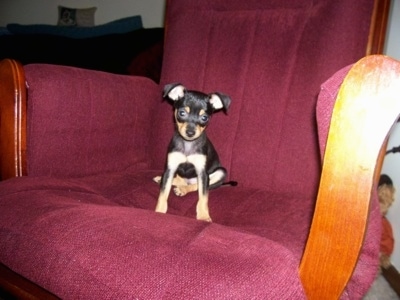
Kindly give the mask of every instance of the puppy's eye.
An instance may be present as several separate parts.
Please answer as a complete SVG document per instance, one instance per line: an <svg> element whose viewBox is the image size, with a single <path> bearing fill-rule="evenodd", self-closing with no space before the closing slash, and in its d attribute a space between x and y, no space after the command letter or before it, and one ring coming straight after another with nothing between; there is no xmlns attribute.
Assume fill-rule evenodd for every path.
<svg viewBox="0 0 400 300"><path fill-rule="evenodd" d="M200 118L202 122L207 122L209 119L208 115L202 115Z"/></svg>
<svg viewBox="0 0 400 300"><path fill-rule="evenodd" d="M178 115L181 117L185 117L187 114L187 112L183 109L178 111Z"/></svg>

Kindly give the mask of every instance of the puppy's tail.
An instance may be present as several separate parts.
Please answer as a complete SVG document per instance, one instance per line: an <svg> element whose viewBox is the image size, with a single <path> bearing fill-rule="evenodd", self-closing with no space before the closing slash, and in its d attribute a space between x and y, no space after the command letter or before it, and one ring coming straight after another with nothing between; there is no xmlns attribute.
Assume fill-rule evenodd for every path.
<svg viewBox="0 0 400 300"><path fill-rule="evenodd" d="M238 185L238 182L236 181L229 181L222 183L222 186L231 186L233 187Z"/></svg>

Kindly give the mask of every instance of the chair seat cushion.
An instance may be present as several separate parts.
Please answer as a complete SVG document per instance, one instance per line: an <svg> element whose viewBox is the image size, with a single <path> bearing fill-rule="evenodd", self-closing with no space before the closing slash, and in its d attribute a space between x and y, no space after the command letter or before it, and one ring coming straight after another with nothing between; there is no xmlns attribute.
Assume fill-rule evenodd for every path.
<svg viewBox="0 0 400 300"><path fill-rule="evenodd" d="M157 172L150 171L132 172L127 171L123 173L111 173L72 179L41 177L28 177L9 180L2 183L0 209L3 213L0 222L0 260L10 268L54 293L64 299L194 299L303 299L304 295L298 275L298 266L308 230L311 208L298 209L296 204L300 199L287 195L278 197L265 191L247 189L240 187L224 187L210 192L210 210L214 223L198 221L194 218L197 195L193 193L184 197L170 196L170 209L166 215L153 212L159 188L151 179Z"/></svg>

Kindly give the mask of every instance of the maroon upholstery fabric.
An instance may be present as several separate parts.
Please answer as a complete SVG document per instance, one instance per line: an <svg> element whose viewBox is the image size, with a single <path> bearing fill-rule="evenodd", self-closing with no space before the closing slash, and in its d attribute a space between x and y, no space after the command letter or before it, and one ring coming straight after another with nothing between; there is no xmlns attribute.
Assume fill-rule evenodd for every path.
<svg viewBox="0 0 400 300"><path fill-rule="evenodd" d="M43 286L64 299L243 299L249 297L255 299L300 299L304 298L297 272L298 264L306 234L310 210L298 210L296 202L300 199L286 201L287 208L284 212L277 203L285 201L284 195L268 195L265 191L244 189L237 191L222 188L212 192L211 210L216 223L197 222L193 216L197 196L191 195L186 198L171 197L171 212L165 215L152 212L159 189L150 179L154 172L134 172L109 173L73 179L58 179L54 177L30 177L3 182L0 191L0 208L4 217L0 219L0 260L11 268ZM272 225L267 228L264 224L266 219ZM267 203L266 198L274 199Z"/></svg>
<svg viewBox="0 0 400 300"><path fill-rule="evenodd" d="M0 182L0 261L64 299L304 299L304 295L297 271L311 222L320 171L320 141L323 150L335 94L346 72L341 72L324 84L316 110L318 92L322 83L338 70L364 55L373 1L346 0L334 1L321 0L271 1L176 0L169 1L161 86L148 79L49 65L31 65L25 67L28 87L28 177ZM214 116L207 131L232 179L239 181L238 187L225 187L210 191L210 211L213 223L195 221L196 193L181 197L170 195L168 214L153 213L159 189L151 179L162 171L167 145L173 130L172 107L161 99L162 84L177 81L190 88L209 92L220 91L232 96L232 104L227 116L220 112ZM358 299L366 292L377 270L380 232L380 218L374 201L366 242L352 280L342 299Z"/></svg>
<svg viewBox="0 0 400 300"><path fill-rule="evenodd" d="M216 145L223 163L228 169L231 178L246 186L258 187L274 191L291 192L314 198L321 168L318 164L318 146L315 128L315 102L321 83L339 69L356 61L364 55L369 31L369 21L372 11L373 1L324 0L268 1L178 0L168 7L167 26L161 83L180 82L190 88L209 92L220 91L232 96L232 105L227 117L222 114L215 116L209 128L209 135ZM154 136L160 146L152 156L161 159L169 137L161 133ZM155 116L166 125L171 125L170 117L160 110L161 115Z"/></svg>
<svg viewBox="0 0 400 300"><path fill-rule="evenodd" d="M152 112L148 107L155 106L160 102L160 88L149 79L140 77L116 76L111 79L108 73L94 72L72 68L60 68L43 65L27 65L25 69L29 87L28 116L28 175L33 176L47 175L56 176L81 176L95 173L119 170L123 170L129 167L144 168L149 160L146 149L150 147L148 137L152 125L149 121Z"/></svg>

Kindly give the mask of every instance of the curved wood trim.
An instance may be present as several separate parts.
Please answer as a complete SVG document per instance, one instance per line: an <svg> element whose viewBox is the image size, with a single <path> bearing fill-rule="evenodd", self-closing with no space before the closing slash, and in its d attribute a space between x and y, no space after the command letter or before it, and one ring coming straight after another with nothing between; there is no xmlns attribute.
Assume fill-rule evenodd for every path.
<svg viewBox="0 0 400 300"><path fill-rule="evenodd" d="M5 264L0 263L0 299L18 299L41 300L45 299L48 300L54 300L61 299L39 286L25 278L14 272L4 265Z"/></svg>
<svg viewBox="0 0 400 300"><path fill-rule="evenodd" d="M26 175L26 98L25 75L22 65L17 61L9 59L5 59L0 62L0 134L1 138L0 143L0 179L3 180L8 178Z"/></svg>
<svg viewBox="0 0 400 300"><path fill-rule="evenodd" d="M388 21L391 2L390 0L374 0L374 8L371 23L366 55L379 54L383 54L385 44L386 36L386 32Z"/></svg>
<svg viewBox="0 0 400 300"><path fill-rule="evenodd" d="M368 219L371 193L374 185L376 166L380 151L390 130L398 118L400 110L400 62L382 55L373 55L364 58L355 64L346 77L339 92L333 112L324 160L317 203L310 233L300 267L300 276L309 299L338 299L342 293L352 275L362 247Z"/></svg>

